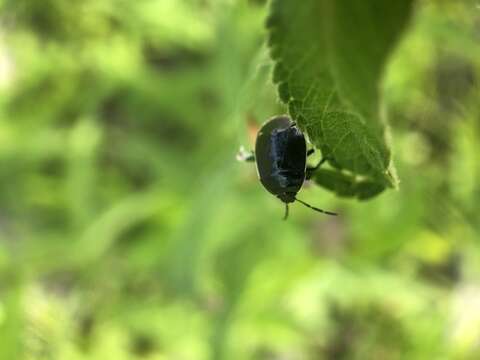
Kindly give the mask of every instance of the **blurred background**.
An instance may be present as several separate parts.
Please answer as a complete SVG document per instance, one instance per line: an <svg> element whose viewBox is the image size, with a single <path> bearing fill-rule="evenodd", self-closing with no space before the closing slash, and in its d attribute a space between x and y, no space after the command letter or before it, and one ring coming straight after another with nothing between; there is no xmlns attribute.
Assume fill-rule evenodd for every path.
<svg viewBox="0 0 480 360"><path fill-rule="evenodd" d="M263 0L0 0L0 360L240 359L479 359L480 350L480 143L480 87L480 2L471 0L419 0L410 27L392 57L381 89L390 120L394 158L401 181L399 191L390 190L367 202L339 198L317 186L307 184L300 193L303 200L341 214L331 218L294 204L288 222L282 221L284 206L259 185L254 166L234 161L240 144L252 148L252 126L287 110L279 103L273 86L264 25L268 7Z"/></svg>

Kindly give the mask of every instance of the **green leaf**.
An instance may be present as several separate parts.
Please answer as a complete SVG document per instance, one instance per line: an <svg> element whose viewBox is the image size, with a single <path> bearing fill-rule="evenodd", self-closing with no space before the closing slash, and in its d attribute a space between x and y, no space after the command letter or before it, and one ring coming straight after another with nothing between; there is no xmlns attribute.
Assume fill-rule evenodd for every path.
<svg viewBox="0 0 480 360"><path fill-rule="evenodd" d="M395 187L397 183L386 138L385 122L380 113L381 102L379 86L384 68L389 55L405 27L411 12L413 0L304 0L300 2L293 0L273 0L268 24L271 55L275 62L274 81L278 86L280 99L286 104L292 117L307 134L314 145L322 150L323 155L329 158L329 163L336 168L348 171L354 181L360 175L378 188Z"/></svg>

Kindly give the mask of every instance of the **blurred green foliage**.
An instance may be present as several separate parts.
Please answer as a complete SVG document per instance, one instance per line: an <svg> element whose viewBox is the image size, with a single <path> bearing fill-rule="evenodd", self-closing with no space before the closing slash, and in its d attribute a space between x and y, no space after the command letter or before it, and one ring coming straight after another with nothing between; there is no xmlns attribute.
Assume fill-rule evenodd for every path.
<svg viewBox="0 0 480 360"><path fill-rule="evenodd" d="M101 359L478 359L480 337L480 184L479 140L480 11L475 0L418 0L410 27L389 62L381 93L389 115L393 154L401 181L399 191L387 191L369 202L340 199L318 187L305 185L300 198L342 214L338 218L326 217L294 205L289 222L282 222L283 205L260 187L253 167L233 161L239 145L251 146L246 125L284 112L271 80L272 65L265 45L267 8L264 1L220 0L0 0L0 288L0 359ZM349 191L349 181L328 183L336 192Z"/></svg>

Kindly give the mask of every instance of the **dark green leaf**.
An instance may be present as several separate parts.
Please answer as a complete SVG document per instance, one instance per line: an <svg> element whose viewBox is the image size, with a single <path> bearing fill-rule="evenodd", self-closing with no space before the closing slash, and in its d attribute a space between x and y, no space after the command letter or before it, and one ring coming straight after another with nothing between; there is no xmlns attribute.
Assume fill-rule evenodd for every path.
<svg viewBox="0 0 480 360"><path fill-rule="evenodd" d="M381 193L385 189L382 185L367 179L362 179L338 170L320 169L315 174L313 180L319 185L333 192L341 197L357 198L361 200L367 200Z"/></svg>

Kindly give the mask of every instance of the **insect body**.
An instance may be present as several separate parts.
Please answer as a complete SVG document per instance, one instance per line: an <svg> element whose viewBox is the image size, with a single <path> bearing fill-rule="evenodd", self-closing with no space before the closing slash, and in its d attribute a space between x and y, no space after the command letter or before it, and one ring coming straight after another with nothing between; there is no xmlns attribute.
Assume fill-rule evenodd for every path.
<svg viewBox="0 0 480 360"><path fill-rule="evenodd" d="M251 161L255 160L260 181L267 191L278 197L281 201L285 203L285 220L288 216L288 204L297 201L314 210L331 215L336 215L335 213L316 208L296 198L297 194L301 188L306 178L323 163L323 159L315 168L307 168L307 156L314 151L307 152L307 145L304 135L296 125L288 116L277 116L266 122L260 129L257 135L254 155L246 156L239 156L240 159Z"/></svg>

